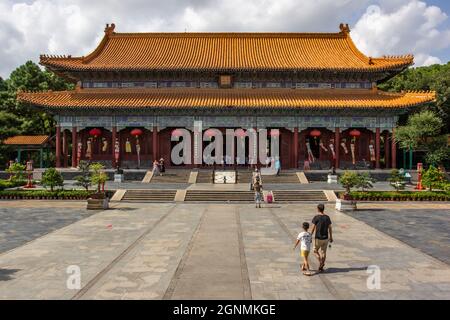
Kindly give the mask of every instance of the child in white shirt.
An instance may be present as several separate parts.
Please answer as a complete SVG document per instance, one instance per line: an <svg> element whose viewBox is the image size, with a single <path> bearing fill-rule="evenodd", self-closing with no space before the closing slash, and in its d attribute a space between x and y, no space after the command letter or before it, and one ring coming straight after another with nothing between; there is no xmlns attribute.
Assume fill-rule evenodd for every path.
<svg viewBox="0 0 450 320"><path fill-rule="evenodd" d="M301 270L302 270L304 275L310 275L309 271L310 269L308 258L311 247L312 239L312 235L308 231L309 227L309 223L308 222L304 222L302 226L304 231L299 233L295 244L293 249L295 250L299 243L301 244L301 257L303 257L303 262L301 266Z"/></svg>

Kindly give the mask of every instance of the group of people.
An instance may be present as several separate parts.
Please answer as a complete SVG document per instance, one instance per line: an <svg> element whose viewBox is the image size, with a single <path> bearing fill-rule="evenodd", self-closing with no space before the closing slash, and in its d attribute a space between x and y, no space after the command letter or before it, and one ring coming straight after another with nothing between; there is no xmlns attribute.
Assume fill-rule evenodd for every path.
<svg viewBox="0 0 450 320"><path fill-rule="evenodd" d="M309 260L309 254L313 243L312 238L314 233L314 240L313 251L317 258L319 263L318 268L318 272L323 272L325 265L327 248L330 247L333 241L332 230L332 223L330 217L324 213L325 207L322 203L317 206L318 213L312 220L313 225L310 231L310 224L307 222L303 222L302 226L303 230L298 235L293 250L295 250L300 243L300 254L302 258L302 263L300 267L304 275L311 275Z"/></svg>
<svg viewBox="0 0 450 320"><path fill-rule="evenodd" d="M153 164L153 168L152 171L154 176L158 175L162 176L165 171L165 169L164 158L162 158L158 161L159 160L154 160Z"/></svg>

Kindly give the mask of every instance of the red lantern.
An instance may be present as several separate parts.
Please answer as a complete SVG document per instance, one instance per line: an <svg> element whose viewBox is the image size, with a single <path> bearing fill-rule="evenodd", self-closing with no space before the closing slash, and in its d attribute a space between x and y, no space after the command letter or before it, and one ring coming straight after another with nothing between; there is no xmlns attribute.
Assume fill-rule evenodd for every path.
<svg viewBox="0 0 450 320"><path fill-rule="evenodd" d="M181 130L177 129L176 129L172 131L171 135L175 137L179 137L183 135L182 134Z"/></svg>
<svg viewBox="0 0 450 320"><path fill-rule="evenodd" d="M359 130L355 129L354 129L350 131L349 134L350 136L355 137L355 138L360 136L361 134L361 132Z"/></svg>
<svg viewBox="0 0 450 320"><path fill-rule="evenodd" d="M102 134L100 133L102 133L100 129L96 128L94 128L90 130L89 133L90 135L95 137L96 138Z"/></svg>
<svg viewBox="0 0 450 320"><path fill-rule="evenodd" d="M321 136L321 132L319 130L315 129L310 132L310 136L315 137L313 138L319 137Z"/></svg>
<svg viewBox="0 0 450 320"><path fill-rule="evenodd" d="M141 129L136 129L138 128L134 129L131 131L131 135L135 136L137 138L144 133L143 132Z"/></svg>

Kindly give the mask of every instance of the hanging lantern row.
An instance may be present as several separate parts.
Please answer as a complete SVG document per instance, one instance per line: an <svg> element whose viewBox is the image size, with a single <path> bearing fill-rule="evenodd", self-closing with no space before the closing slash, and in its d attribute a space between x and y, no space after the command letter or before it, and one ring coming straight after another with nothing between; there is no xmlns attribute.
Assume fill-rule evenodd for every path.
<svg viewBox="0 0 450 320"><path fill-rule="evenodd" d="M131 135L135 136L137 138L143 134L143 131L141 129L135 128L137 129L133 129L131 132Z"/></svg>
<svg viewBox="0 0 450 320"><path fill-rule="evenodd" d="M360 136L361 134L361 132L359 130L355 129L354 129L350 131L349 134L350 136L355 137L355 138Z"/></svg>
<svg viewBox="0 0 450 320"><path fill-rule="evenodd" d="M319 137L321 136L321 132L319 130L315 129L310 132L310 136L314 137L315 138Z"/></svg>
<svg viewBox="0 0 450 320"><path fill-rule="evenodd" d="M89 135L94 136L96 138L101 135L102 131L101 130L97 128L94 128L89 131Z"/></svg>

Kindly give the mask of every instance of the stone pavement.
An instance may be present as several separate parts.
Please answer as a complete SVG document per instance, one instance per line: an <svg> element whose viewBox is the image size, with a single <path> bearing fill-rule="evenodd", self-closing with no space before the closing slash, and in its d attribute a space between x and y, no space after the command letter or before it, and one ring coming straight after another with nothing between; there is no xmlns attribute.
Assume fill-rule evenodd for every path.
<svg viewBox="0 0 450 320"><path fill-rule="evenodd" d="M119 203L111 210L100 212L0 255L0 298L21 299L186 299L359 299L450 299L450 266L351 217L327 208L333 221L335 242L329 250L326 272L308 277L299 272L299 253L292 251L293 242L302 222L310 221L316 209L312 204L273 205L260 210L246 204L131 204ZM66 271L69 265L78 265L81 270L81 290L69 290L66 285L68 275ZM368 265L378 265L381 271L381 290L367 289Z"/></svg>
<svg viewBox="0 0 450 320"><path fill-rule="evenodd" d="M438 203L431 204L423 203L400 202L387 204L385 203L362 203L358 204L358 210L349 214L355 218L381 231L414 247L418 248L423 252L449 264L450 264L450 210L448 204Z"/></svg>

